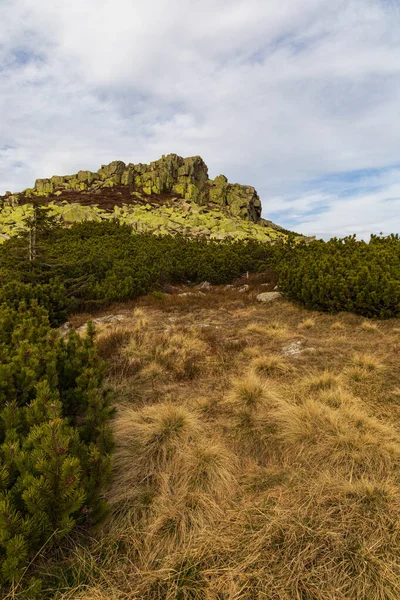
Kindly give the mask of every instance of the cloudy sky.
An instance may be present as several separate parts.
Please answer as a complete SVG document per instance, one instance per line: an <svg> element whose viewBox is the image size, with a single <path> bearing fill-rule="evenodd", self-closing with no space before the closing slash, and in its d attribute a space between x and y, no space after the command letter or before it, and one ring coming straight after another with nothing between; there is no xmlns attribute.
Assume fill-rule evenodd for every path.
<svg viewBox="0 0 400 600"><path fill-rule="evenodd" d="M263 202L263 216L297 231L326 238L336 235L400 232L400 0L0 0L0 192L20 190L32 185L35 178L72 173L80 169L95 169L117 158L126 162L148 162L170 152L186 156L200 154L208 164L211 177L223 172L230 181L255 185Z"/></svg>

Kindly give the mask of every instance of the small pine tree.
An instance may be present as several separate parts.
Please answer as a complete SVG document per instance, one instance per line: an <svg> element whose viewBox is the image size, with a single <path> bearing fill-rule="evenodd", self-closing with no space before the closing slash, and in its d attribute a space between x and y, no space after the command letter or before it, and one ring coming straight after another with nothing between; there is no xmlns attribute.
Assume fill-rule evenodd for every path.
<svg viewBox="0 0 400 600"><path fill-rule="evenodd" d="M14 585L21 580L35 555L52 547L73 530L75 525L96 522L105 514L106 508L101 492L110 479L112 439L108 423L111 415L110 396L103 388L104 366L96 355L91 327L85 340L73 333L66 339L61 339L56 331L51 330L44 310L34 303L28 307L22 303L17 311L3 305L0 309L0 584L5 591L7 583Z"/></svg>

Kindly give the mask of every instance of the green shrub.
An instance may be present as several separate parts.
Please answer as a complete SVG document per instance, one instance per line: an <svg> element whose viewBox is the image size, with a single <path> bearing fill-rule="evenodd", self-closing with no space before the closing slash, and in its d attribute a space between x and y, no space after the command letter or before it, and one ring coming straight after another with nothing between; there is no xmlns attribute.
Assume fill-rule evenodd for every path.
<svg viewBox="0 0 400 600"><path fill-rule="evenodd" d="M35 286L33 292L26 288L25 299L36 297L42 304L42 288L36 286L46 286L55 281L61 281L65 287L64 298L68 298L68 310L90 310L108 303L133 299L147 293L165 283L179 283L208 281L214 284L226 283L248 271L256 272L270 265L276 253L276 247L258 242L228 241L211 241L180 236L156 236L152 234L134 234L131 227L111 222L94 223L86 222L67 229L59 228L49 231L39 240L40 254L34 261L27 262L25 248L26 242L23 238L10 240L0 247L0 290L16 283ZM60 296L55 295L54 300L50 297L45 307L55 315L53 322L60 321ZM18 298L25 296L20 284Z"/></svg>
<svg viewBox="0 0 400 600"><path fill-rule="evenodd" d="M370 242L356 241L355 236L348 237L342 240L334 238L328 242L318 241L286 248L278 268L279 272L279 284L283 293L288 297L299 301L308 308L332 312L347 311L370 317L385 318L400 316L400 240L398 234L385 237L371 236Z"/></svg>
<svg viewBox="0 0 400 600"><path fill-rule="evenodd" d="M38 284L34 285L17 281L10 281L4 284L0 289L0 304L5 304L17 310L19 305L23 300L28 306L34 301L47 310L50 323L53 326L61 325L67 318L69 304L66 295L65 287L58 281L51 280L49 283Z"/></svg>
<svg viewBox="0 0 400 600"><path fill-rule="evenodd" d="M7 586L12 586L30 575L29 565L39 551L50 551L77 526L97 522L107 512L101 491L110 479L112 439L108 423L111 414L109 394L102 389L104 366L97 358L93 342L93 332L90 328L86 338L82 340L75 332L63 339L50 327L46 311L33 301L28 308L23 302L17 310L5 305L0 306L0 591L7 592Z"/></svg>

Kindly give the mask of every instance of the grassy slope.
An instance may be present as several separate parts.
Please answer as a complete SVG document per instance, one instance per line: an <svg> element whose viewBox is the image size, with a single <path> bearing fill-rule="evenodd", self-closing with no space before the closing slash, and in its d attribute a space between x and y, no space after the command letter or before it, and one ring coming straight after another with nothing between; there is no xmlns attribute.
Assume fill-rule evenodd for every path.
<svg viewBox="0 0 400 600"><path fill-rule="evenodd" d="M60 596L77 600L141 599L224 600L397 600L400 596L400 455L398 354L400 347L400 326L397 320L375 323L347 313L335 316L310 312L284 301L265 306L255 302L255 287L245 293L218 289L201 296L151 296L113 310L126 316L125 324L100 331L98 341L101 353L110 360L110 380L117 396L115 479L109 497L113 509L108 521L90 544L76 547L66 583L71 589ZM299 340L305 350L298 358L281 356L282 347ZM85 317L78 316L74 322L78 326Z"/></svg>

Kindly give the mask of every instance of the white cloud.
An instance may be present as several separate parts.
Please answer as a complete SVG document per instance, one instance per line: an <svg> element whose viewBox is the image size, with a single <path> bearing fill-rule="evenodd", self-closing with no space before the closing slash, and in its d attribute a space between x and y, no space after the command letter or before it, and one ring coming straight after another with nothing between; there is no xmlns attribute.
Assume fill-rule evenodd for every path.
<svg viewBox="0 0 400 600"><path fill-rule="evenodd" d="M400 231L398 203L392 199L400 177L398 171L386 168L399 163L398 142L400 135L400 13L398 3L385 0L214 0L150 0L143 2L128 0L3 0L0 11L0 191L21 189L33 183L33 178L97 167L116 158L134 162L154 160L164 153L175 152L184 155L201 154L208 164L212 177L222 171L232 180L255 185L263 200L265 217L279 212L281 223L295 221L301 231L326 236L354 231ZM385 169L372 191L348 193L348 181L337 176L330 189L319 189L317 180L362 169Z"/></svg>

